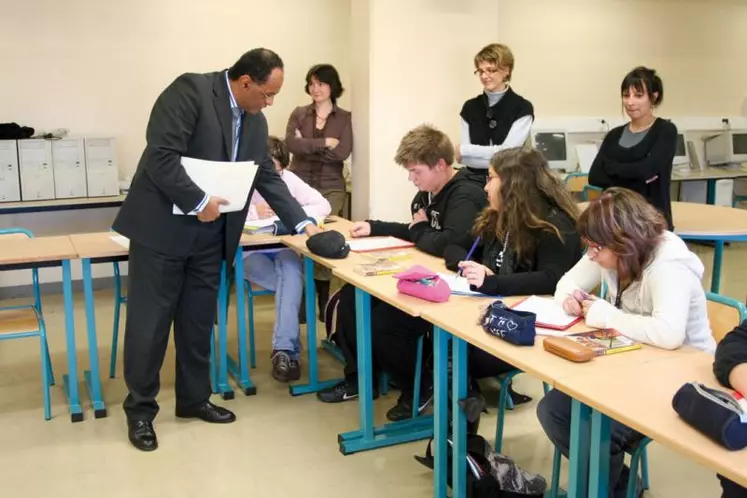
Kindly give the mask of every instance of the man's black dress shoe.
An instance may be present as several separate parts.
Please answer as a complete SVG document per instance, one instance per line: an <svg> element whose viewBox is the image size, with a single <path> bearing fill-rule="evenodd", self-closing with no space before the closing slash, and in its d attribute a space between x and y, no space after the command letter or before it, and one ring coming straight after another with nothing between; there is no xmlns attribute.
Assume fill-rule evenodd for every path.
<svg viewBox="0 0 747 498"><path fill-rule="evenodd" d="M156 434L154 430L153 423L150 421L136 420L128 420L128 436L131 443L134 447L142 451L153 451L157 449L158 445Z"/></svg>
<svg viewBox="0 0 747 498"><path fill-rule="evenodd" d="M181 418L197 418L210 423L230 423L236 421L236 416L230 411L224 408L215 405L208 401L203 404L195 407L185 409L177 407L176 410L176 417Z"/></svg>

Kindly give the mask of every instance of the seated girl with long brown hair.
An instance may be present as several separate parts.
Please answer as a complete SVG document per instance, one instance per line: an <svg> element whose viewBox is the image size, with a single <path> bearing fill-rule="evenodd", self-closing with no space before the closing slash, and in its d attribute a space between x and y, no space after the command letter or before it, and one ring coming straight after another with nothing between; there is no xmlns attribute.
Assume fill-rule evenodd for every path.
<svg viewBox="0 0 747 498"><path fill-rule="evenodd" d="M587 325L600 328L610 328L637 341L665 349L675 349L685 344L712 353L716 347L708 320L705 294L701 284L704 268L701 262L679 237L667 230L667 222L662 214L639 194L623 188L616 187L608 189L589 205L579 218L578 229L587 247L586 255L559 281L554 298L568 313L585 317ZM572 398L557 390L551 390L539 403L538 416L544 431L562 453L568 457ZM610 496L625 496L629 471L624 465L624 451L643 436L613 419L611 423ZM587 294L602 284L607 288L606 300Z"/></svg>
<svg viewBox="0 0 747 498"><path fill-rule="evenodd" d="M580 259L582 252L580 238L575 227L578 211L575 202L561 181L552 173L540 151L516 149L499 152L493 157L485 190L490 203L476 222L472 236L468 236L446 250L444 256L447 267L452 270L459 270L474 290L488 295L511 296L552 294L559 279ZM476 347L470 350L470 372L473 379L491 377L505 373L515 368ZM514 402L519 403L530 399L513 393ZM469 261L464 261L478 236L478 241Z"/></svg>
<svg viewBox="0 0 747 498"><path fill-rule="evenodd" d="M514 148L497 152L492 158L485 190L489 205L476 222L474 235L467 234L445 249L444 256L447 267L452 270L461 269L462 274L476 290L486 294L503 296L552 293L560 277L577 262L581 255L580 238L575 229L577 207L566 188L551 172L540 151ZM383 329L372 337L374 353L381 368L390 373L397 386L405 393L413 392L417 340L424 331ZM470 354L470 367L473 378L494 376L512 369L510 365L475 348ZM397 406L387 414L390 420L399 420L411 416L411 403L401 399ZM431 375L427 374L421 380L421 399L424 405L431 397ZM470 261L464 261L476 237L481 237Z"/></svg>

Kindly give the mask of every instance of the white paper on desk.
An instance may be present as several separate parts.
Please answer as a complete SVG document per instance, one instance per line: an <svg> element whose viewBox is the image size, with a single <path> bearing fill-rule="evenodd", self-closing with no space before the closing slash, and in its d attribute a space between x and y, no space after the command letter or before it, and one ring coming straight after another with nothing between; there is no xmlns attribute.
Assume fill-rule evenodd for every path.
<svg viewBox="0 0 747 498"><path fill-rule="evenodd" d="M129 240L127 237L120 235L113 235L109 237L111 238L110 239L119 245L129 250Z"/></svg>
<svg viewBox="0 0 747 498"><path fill-rule="evenodd" d="M536 296L531 296L517 305L512 307L512 309L522 311L528 311L536 314L536 323L565 328L578 319L578 317L567 314L560 305L555 302L552 298L548 298Z"/></svg>
<svg viewBox="0 0 747 498"><path fill-rule="evenodd" d="M413 243L391 236L384 236L382 237L367 237L348 240L348 243L352 252L368 252L409 247L415 246Z"/></svg>
<svg viewBox="0 0 747 498"><path fill-rule="evenodd" d="M277 221L280 219L276 216L273 217L246 221L244 225L246 229L257 229L269 227L273 225Z"/></svg>
<svg viewBox="0 0 747 498"><path fill-rule="evenodd" d="M457 295L473 296L482 297L486 297L486 295L478 292L472 291L466 278L453 274L440 273L437 275L449 285L452 294Z"/></svg>
<svg viewBox="0 0 747 498"><path fill-rule="evenodd" d="M181 162L187 174L197 186L210 196L217 196L226 199L229 204L220 206L220 212L235 212L243 209L248 200L249 192L257 174L259 168L253 161L239 162L231 162L211 161L186 157L182 157ZM173 205L173 214L180 215L184 214L178 206Z"/></svg>

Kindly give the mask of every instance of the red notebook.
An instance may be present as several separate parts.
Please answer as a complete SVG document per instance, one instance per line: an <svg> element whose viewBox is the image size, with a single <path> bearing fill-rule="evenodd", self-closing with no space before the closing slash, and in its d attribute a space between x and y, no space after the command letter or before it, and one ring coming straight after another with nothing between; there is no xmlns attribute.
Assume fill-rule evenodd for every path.
<svg viewBox="0 0 747 498"><path fill-rule="evenodd" d="M513 305L512 309L532 312L537 315L536 322L536 326L543 328L562 331L568 329L577 323L583 320L583 317L569 315L563 310L562 306L558 305L552 298L548 298L536 296L532 296Z"/></svg>

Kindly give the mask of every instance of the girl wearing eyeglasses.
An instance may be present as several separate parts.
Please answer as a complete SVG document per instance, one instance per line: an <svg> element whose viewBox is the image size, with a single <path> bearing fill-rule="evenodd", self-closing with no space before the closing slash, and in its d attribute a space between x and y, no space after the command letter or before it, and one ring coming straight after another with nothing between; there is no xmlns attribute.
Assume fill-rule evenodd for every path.
<svg viewBox="0 0 747 498"><path fill-rule="evenodd" d="M529 135L534 116L534 110L531 103L513 91L509 85L514 67L514 57L508 46L501 44L490 44L481 49L474 58L475 72L483 86L483 93L465 102L460 113L461 119L461 143L458 149L458 161L472 170L479 172L487 177L491 158L497 151L523 146Z"/></svg>
<svg viewBox="0 0 747 498"><path fill-rule="evenodd" d="M589 205L579 218L578 230L587 247L587 254L559 280L555 293L555 300L568 314L584 316L587 325L602 329L612 329L636 341L664 349L674 350L685 344L713 354L716 344L712 336L707 313L706 298L701 282L704 270L703 264L678 236L667 230L667 224L662 214L639 194L627 189L615 187L608 189ZM572 398L558 390L551 390L538 404L538 417L546 434L564 455L569 455ZM614 420L611 423L610 496L625 495L630 470L624 466L624 452L643 437L636 431ZM603 283L607 290L606 298L597 298L589 294ZM641 494L639 481L636 496Z"/></svg>

